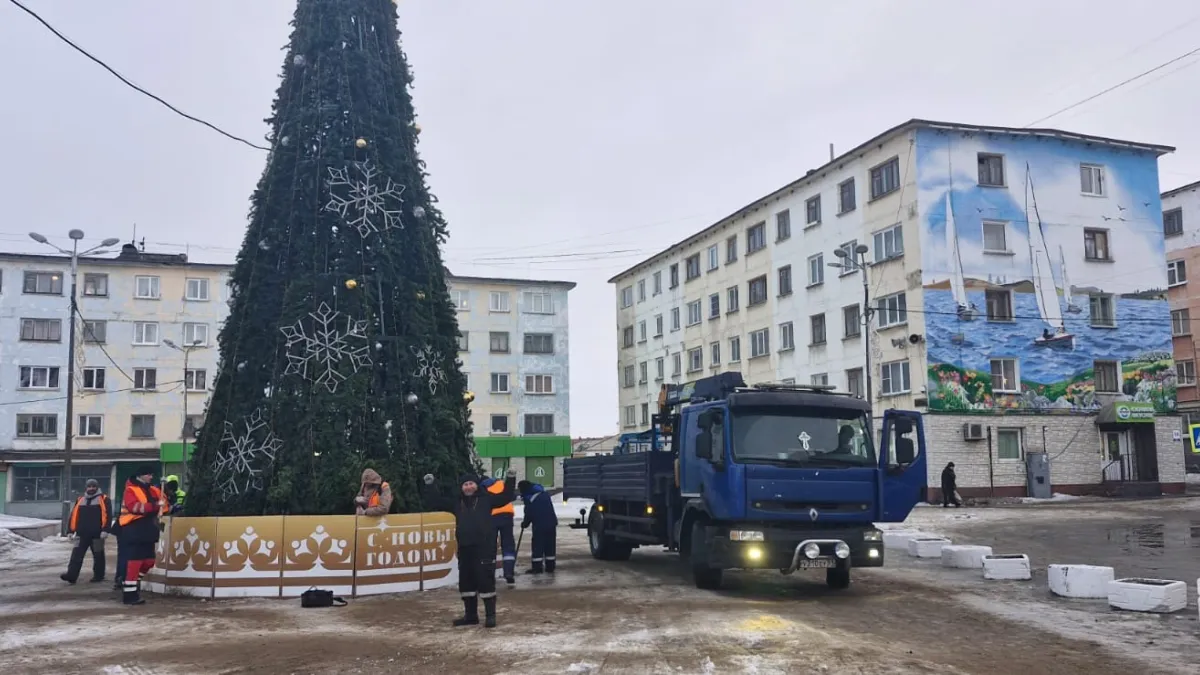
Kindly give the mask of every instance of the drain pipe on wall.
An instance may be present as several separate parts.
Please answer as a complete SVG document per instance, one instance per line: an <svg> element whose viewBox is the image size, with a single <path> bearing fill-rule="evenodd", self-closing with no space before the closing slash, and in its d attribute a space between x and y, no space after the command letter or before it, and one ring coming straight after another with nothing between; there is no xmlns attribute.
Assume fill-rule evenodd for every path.
<svg viewBox="0 0 1200 675"><path fill-rule="evenodd" d="M988 461L990 493L990 497L994 498L995 496L994 489L995 491L993 465L993 453L992 428L990 425L987 430Z"/></svg>

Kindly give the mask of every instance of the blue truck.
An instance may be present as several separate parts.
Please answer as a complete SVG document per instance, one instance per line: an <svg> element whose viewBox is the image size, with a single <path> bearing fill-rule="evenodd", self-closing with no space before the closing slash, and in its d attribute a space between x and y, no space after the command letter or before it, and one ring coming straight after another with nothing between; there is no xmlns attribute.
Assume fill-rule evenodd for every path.
<svg viewBox="0 0 1200 675"><path fill-rule="evenodd" d="M595 501L571 527L587 530L592 557L609 561L628 560L634 547L657 546L679 553L700 589L719 588L725 569L778 569L786 575L799 570L825 570L829 587L847 588L853 567L881 567L885 561L882 534L873 523L904 521L914 506L924 498L927 471L923 419L917 411L887 410L883 415L878 452L874 446L870 403L824 386L768 385L747 386L739 373L729 372L681 385L663 385L650 431L626 435L614 454L566 459L563 474L564 498Z"/></svg>

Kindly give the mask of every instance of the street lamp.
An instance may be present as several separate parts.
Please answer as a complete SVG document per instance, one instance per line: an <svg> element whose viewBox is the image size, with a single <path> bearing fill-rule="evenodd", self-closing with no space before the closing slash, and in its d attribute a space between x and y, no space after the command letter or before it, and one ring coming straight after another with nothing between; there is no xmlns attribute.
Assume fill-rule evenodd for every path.
<svg viewBox="0 0 1200 675"><path fill-rule="evenodd" d="M873 399L870 333L873 310L870 305L870 296L867 273L867 264L866 255L870 249L864 244L857 244L852 251L848 251L844 248L835 249L833 254L843 262L828 263L832 267L836 267L851 272L857 269L862 271L863 304L862 321L864 330L863 335L865 363L865 388L866 398L870 408L868 414L869 422L873 431Z"/></svg>
<svg viewBox="0 0 1200 675"><path fill-rule="evenodd" d="M187 380L190 352L204 343L199 340L194 340L181 346L168 339L161 341L167 346L183 353L184 357L183 400L183 423L182 427L184 466L184 478L183 485L187 486L188 472L188 454L187 450L188 440L187 428L188 412L188 398L189 392Z"/></svg>
<svg viewBox="0 0 1200 675"><path fill-rule="evenodd" d="M72 247L69 251L50 242L45 236L35 232L29 232L30 238L37 242L51 247L63 255L69 256L71 280L68 324L69 330L65 434L63 471L66 485L63 491L62 520L61 527L63 536L69 533L69 517L74 496L71 489L72 479L72 459L74 424L73 415L75 359L75 319L78 313L77 302L77 281L78 259L85 256L109 253L105 248L117 245L120 240L116 238L105 239L98 245L83 251L78 250L79 243L85 236L83 230L72 229L67 233L72 242Z"/></svg>

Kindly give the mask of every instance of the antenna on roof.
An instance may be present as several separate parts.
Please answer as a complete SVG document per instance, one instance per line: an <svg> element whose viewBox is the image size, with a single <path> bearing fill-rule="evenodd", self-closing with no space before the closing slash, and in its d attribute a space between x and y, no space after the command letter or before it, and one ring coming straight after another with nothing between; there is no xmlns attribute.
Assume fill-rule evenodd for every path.
<svg viewBox="0 0 1200 675"><path fill-rule="evenodd" d="M834 161L835 157L835 151L834 144L830 142L829 147L829 154L830 162Z"/></svg>

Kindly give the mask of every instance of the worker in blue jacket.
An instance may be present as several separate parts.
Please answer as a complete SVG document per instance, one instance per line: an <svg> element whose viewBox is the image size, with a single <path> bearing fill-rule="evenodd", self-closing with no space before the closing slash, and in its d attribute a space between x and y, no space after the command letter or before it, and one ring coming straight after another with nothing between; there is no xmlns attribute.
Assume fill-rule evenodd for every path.
<svg viewBox="0 0 1200 675"><path fill-rule="evenodd" d="M540 484L535 484L528 481L519 481L518 490L524 505L524 516L521 529L532 528L532 567L528 574L554 573L556 565L556 534L558 522L557 516L551 497Z"/></svg>

